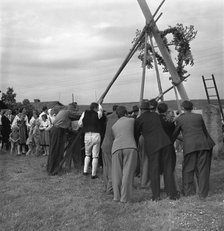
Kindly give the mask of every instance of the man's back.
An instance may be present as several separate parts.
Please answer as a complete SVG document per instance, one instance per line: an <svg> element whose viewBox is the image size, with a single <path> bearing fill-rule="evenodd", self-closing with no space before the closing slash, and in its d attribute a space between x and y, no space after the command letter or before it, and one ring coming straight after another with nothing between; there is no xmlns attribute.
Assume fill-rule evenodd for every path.
<svg viewBox="0 0 224 231"><path fill-rule="evenodd" d="M113 132L114 140L112 148L112 153L120 149L132 148L136 149L136 143L134 137L134 122L135 122L134 118L122 117L113 125L112 130Z"/></svg>
<svg viewBox="0 0 224 231"><path fill-rule="evenodd" d="M65 109L61 109L63 110L60 110L56 116L54 121L53 124L56 127L64 128L68 128L71 127L71 121L76 120L80 117L76 114L76 112L69 110Z"/></svg>
<svg viewBox="0 0 224 231"><path fill-rule="evenodd" d="M145 111L141 116L136 119L136 132L139 134L141 130L143 136L146 141L148 149L147 150L151 153L155 152L171 143L169 138L165 132L162 126L159 115L155 112Z"/></svg>
<svg viewBox="0 0 224 231"><path fill-rule="evenodd" d="M113 113L107 116L106 130L103 142L101 147L104 151L104 149L111 150L113 141L112 127L118 119L118 117L116 113L117 112L113 112Z"/></svg>
<svg viewBox="0 0 224 231"><path fill-rule="evenodd" d="M194 113L190 112L188 112L179 116L176 120L176 128L174 132L174 137L178 131L182 131L182 133L184 141L184 153L186 154L194 151L201 150L209 150L210 148L208 144L206 134L206 130L202 116L199 114Z"/></svg>

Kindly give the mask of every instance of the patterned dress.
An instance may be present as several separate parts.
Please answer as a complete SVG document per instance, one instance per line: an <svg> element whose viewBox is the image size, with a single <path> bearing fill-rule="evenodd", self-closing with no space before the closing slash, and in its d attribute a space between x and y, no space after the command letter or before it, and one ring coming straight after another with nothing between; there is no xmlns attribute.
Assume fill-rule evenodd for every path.
<svg viewBox="0 0 224 231"><path fill-rule="evenodd" d="M12 126L15 125L17 125L19 128L19 138L20 136L19 144L22 145L26 145L26 143L28 136L28 132L27 128L29 125L28 121L28 117L25 115L21 113L19 113L19 114L15 116Z"/></svg>

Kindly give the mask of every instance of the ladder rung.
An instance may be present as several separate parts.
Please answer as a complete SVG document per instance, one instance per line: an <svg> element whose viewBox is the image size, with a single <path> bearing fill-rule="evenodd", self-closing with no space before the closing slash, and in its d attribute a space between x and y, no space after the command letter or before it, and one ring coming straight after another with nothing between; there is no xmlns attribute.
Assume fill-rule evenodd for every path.
<svg viewBox="0 0 224 231"><path fill-rule="evenodd" d="M203 79L206 80L214 80L211 78L206 78L208 79Z"/></svg>
<svg viewBox="0 0 224 231"><path fill-rule="evenodd" d="M214 89L216 87L207 87L207 89Z"/></svg>
<svg viewBox="0 0 224 231"><path fill-rule="evenodd" d="M217 95L209 95L209 97L217 97Z"/></svg>

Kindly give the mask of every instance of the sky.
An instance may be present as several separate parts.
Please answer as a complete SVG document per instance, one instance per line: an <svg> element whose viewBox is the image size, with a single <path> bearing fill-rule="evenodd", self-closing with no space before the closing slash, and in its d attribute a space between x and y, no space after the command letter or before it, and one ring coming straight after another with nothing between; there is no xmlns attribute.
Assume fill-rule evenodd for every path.
<svg viewBox="0 0 224 231"><path fill-rule="evenodd" d="M115 75L131 48L133 39L137 29L142 29L145 24L145 19L137 0L0 0L0 90L5 93L8 87L13 87L18 103L28 98L32 103L35 98L41 101L59 101L64 104L72 103L72 96L80 104L89 104L99 99ZM163 13L157 23L158 29L163 30L178 23L188 26L193 25L198 34L191 44L191 49L194 59L194 66L187 68L190 78L183 84L190 99L205 99L206 95L202 80L202 75L209 78L214 74L220 97L224 99L224 15L224 5L223 0L166 0L159 12ZM109 103L118 102L139 102L142 76L142 65L136 53L127 65L110 89L104 100ZM159 95L155 69L146 71L146 79L144 91L144 98L153 98ZM171 86L168 73L163 73L160 69L160 75L163 91ZM146 0L152 15L161 2L157 0ZM165 100L176 99L173 90L165 95ZM171 52L172 59L175 60L175 54Z"/></svg>

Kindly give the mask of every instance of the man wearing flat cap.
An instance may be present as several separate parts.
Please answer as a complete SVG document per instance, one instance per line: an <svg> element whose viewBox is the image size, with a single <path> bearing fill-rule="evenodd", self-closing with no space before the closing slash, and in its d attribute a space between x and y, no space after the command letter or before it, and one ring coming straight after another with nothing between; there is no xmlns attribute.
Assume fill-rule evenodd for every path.
<svg viewBox="0 0 224 231"><path fill-rule="evenodd" d="M144 140L144 146L146 155L148 155L149 159L149 166L151 183L152 195L152 200L156 201L160 200L160 172L161 166L160 157L164 166L164 181L167 193L171 199L177 199L177 195L178 193L176 189L172 168L171 159L171 153L170 148L171 142L169 138L163 129L158 113L155 112L157 105L157 101L153 100L147 101L149 100L145 100L141 102L141 109L142 113L136 120L135 126L136 136L136 141L142 133Z"/></svg>

